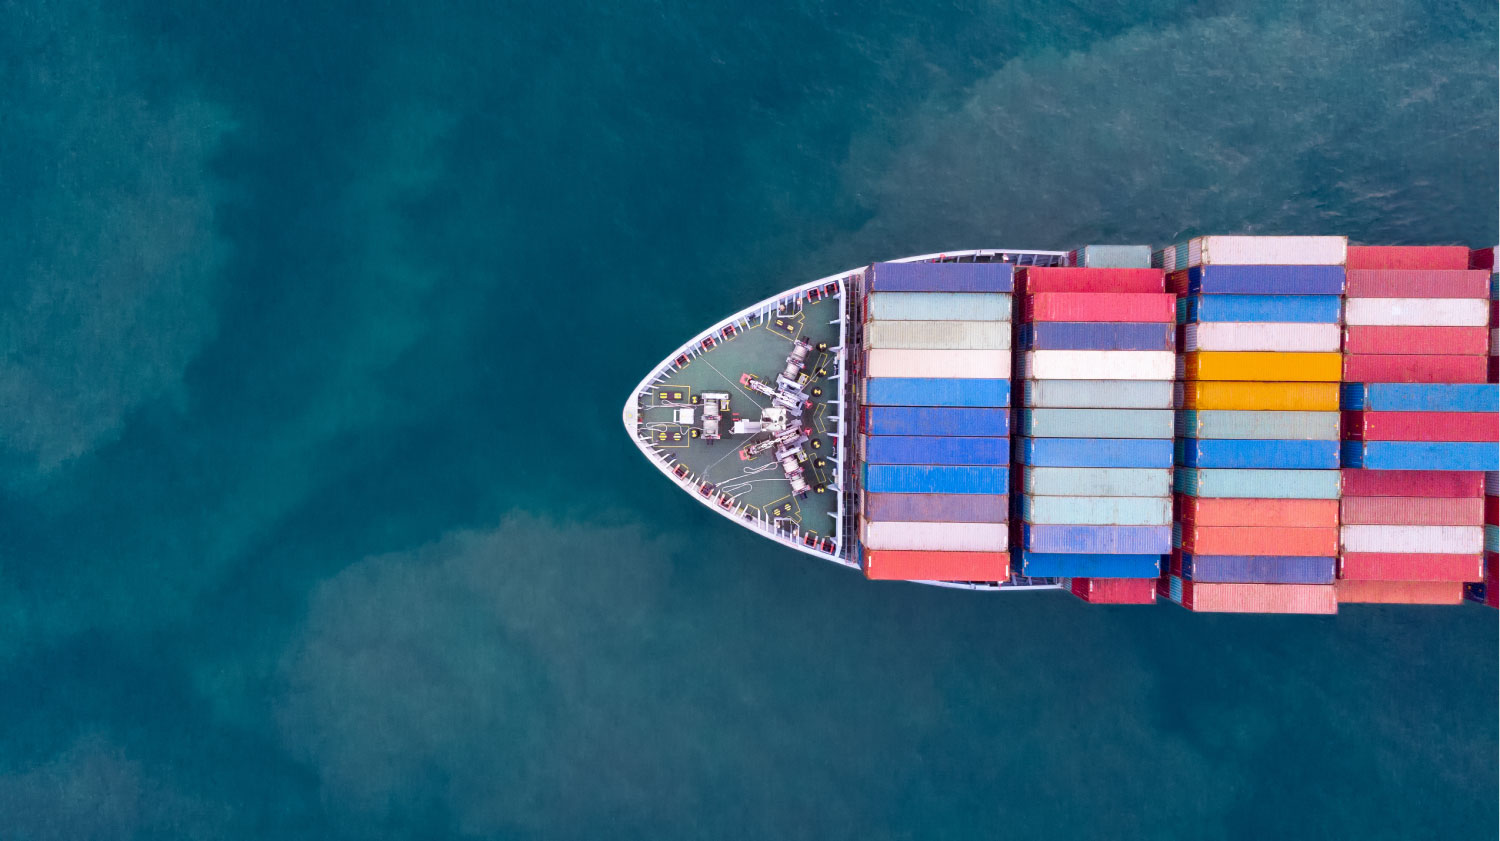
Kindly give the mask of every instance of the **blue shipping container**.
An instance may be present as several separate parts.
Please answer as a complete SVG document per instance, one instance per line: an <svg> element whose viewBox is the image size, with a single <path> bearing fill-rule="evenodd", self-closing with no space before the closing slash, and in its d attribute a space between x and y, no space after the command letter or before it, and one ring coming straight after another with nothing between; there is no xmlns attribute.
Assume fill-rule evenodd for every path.
<svg viewBox="0 0 1500 841"><path fill-rule="evenodd" d="M998 379L876 378L867 379L865 401L867 405L890 406L979 407L1008 407L1011 385L1010 380Z"/></svg>
<svg viewBox="0 0 1500 841"><path fill-rule="evenodd" d="M1176 461L1179 466L1206 468L1298 469L1335 469L1339 467L1339 442L1335 440L1295 440L1179 438L1176 442Z"/></svg>
<svg viewBox="0 0 1500 841"><path fill-rule="evenodd" d="M1141 322L1036 322L1022 325L1020 332L1020 349L1025 350L1054 350L1065 349L1088 350L1126 350L1159 351L1175 349L1175 328L1172 324Z"/></svg>
<svg viewBox="0 0 1500 841"><path fill-rule="evenodd" d="M1021 528L1022 536L1021 549L1044 553L1118 554L1168 554L1172 547L1172 530L1170 526L1093 526L1071 525L1037 525L1022 523Z"/></svg>
<svg viewBox="0 0 1500 841"><path fill-rule="evenodd" d="M1341 409L1347 410L1433 412L1447 411L1460 412L1500 412L1500 384L1382 383L1346 383L1341 388Z"/></svg>
<svg viewBox="0 0 1500 841"><path fill-rule="evenodd" d="M1296 295L1342 295L1345 285L1345 269L1341 266L1210 265L1187 269L1187 294Z"/></svg>
<svg viewBox="0 0 1500 841"><path fill-rule="evenodd" d="M1342 299L1338 296L1288 295L1198 295L1182 299L1186 322L1289 323L1340 323Z"/></svg>
<svg viewBox="0 0 1500 841"><path fill-rule="evenodd" d="M1008 493L1009 467L977 466L880 465L866 464L863 468L863 487L866 492L877 493L980 494L1000 495Z"/></svg>
<svg viewBox="0 0 1500 841"><path fill-rule="evenodd" d="M1182 556L1182 577L1186 580L1210 583L1279 583L1332 584L1335 579L1335 557L1196 555L1184 552Z"/></svg>
<svg viewBox="0 0 1500 841"><path fill-rule="evenodd" d="M867 438L865 459L872 464L988 465L1007 465L1009 461L1009 440L1004 438L913 436L877 436Z"/></svg>
<svg viewBox="0 0 1500 841"><path fill-rule="evenodd" d="M890 435L939 436L1002 437L1009 435L1009 411L1001 408L894 407L869 407L867 411L867 431L871 436Z"/></svg>
<svg viewBox="0 0 1500 841"><path fill-rule="evenodd" d="M1500 464L1500 445L1493 443L1450 442L1372 441L1344 441L1342 454L1343 466L1348 468L1382 470L1475 471L1494 471Z"/></svg>
<svg viewBox="0 0 1500 841"><path fill-rule="evenodd" d="M1160 575L1161 556L1157 554L1042 553L1019 550L1012 550L1012 569L1021 575L1033 577L1147 578L1156 578Z"/></svg>
<svg viewBox="0 0 1500 841"><path fill-rule="evenodd" d="M1013 291L1013 265L1009 263L952 263L901 262L873 264L867 274L867 289L872 292L1001 292L1008 293Z"/></svg>
<svg viewBox="0 0 1500 841"><path fill-rule="evenodd" d="M1031 438L1014 438L1014 459L1020 463L1037 467L1111 467L1160 468L1171 467L1173 462L1173 442L1169 439L1113 439Z"/></svg>

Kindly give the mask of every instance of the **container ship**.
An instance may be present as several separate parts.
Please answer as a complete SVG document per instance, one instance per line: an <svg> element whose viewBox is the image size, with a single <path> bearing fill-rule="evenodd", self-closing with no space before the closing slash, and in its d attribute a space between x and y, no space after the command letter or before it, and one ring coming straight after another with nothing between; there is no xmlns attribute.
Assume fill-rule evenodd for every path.
<svg viewBox="0 0 1500 841"><path fill-rule="evenodd" d="M1063 589L1091 604L1148 604L1166 600L1192 611L1331 614L1346 604L1496 604L1500 438L1495 250L1453 246L1361 246L1333 236L1203 236L1158 249L1145 245L1087 245L1071 251L977 249L877 262L803 284L732 314L689 340L648 373L624 403L623 424L639 449L671 482L717 513L788 548L882 579L997 592Z"/></svg>

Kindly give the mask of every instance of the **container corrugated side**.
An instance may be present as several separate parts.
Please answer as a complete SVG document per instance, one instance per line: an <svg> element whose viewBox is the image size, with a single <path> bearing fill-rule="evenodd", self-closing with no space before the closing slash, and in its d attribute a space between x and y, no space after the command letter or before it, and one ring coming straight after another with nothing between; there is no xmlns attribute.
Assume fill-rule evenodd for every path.
<svg viewBox="0 0 1500 841"><path fill-rule="evenodd" d="M1489 317L1487 301L1477 299L1387 298L1349 298L1345 311L1345 323L1351 325L1469 326L1488 326Z"/></svg>
<svg viewBox="0 0 1500 841"><path fill-rule="evenodd" d="M862 486L867 492L882 493L981 494L992 495L1009 493L1009 467L965 466L866 465L862 467L864 472Z"/></svg>
<svg viewBox="0 0 1500 841"><path fill-rule="evenodd" d="M935 350L876 349L867 351L866 375L870 377L919 378L1004 379L1010 377L1012 354L1007 351L977 350Z"/></svg>
<svg viewBox="0 0 1500 841"><path fill-rule="evenodd" d="M1481 580L1483 563L1481 555L1474 553L1450 553L1344 552L1339 559L1339 578L1354 580L1409 581L1453 581L1460 582Z"/></svg>
<svg viewBox="0 0 1500 841"><path fill-rule="evenodd" d="M1009 434L1009 411L997 408L908 407L866 407L864 425L870 435L931 436L1003 437Z"/></svg>
<svg viewBox="0 0 1500 841"><path fill-rule="evenodd" d="M1165 496L1171 493L1172 471L1168 468L1081 468L1059 467L1022 467L1023 474L1020 487L1024 493L1048 496L1107 496L1142 497Z"/></svg>
<svg viewBox="0 0 1500 841"><path fill-rule="evenodd" d="M923 522L900 521L876 522L862 519L860 540L867 550L998 552L1007 550L1009 530L1006 524Z"/></svg>
<svg viewBox="0 0 1500 841"><path fill-rule="evenodd" d="M1221 265L1179 269L1168 275L1168 287L1180 295L1211 294L1311 295L1340 295L1344 293L1345 273L1341 266L1253 265Z"/></svg>
<svg viewBox="0 0 1500 841"><path fill-rule="evenodd" d="M861 503L863 512L870 520L883 521L977 523L1004 523L1008 521L1009 498L1007 494L875 493L864 493Z"/></svg>
<svg viewBox="0 0 1500 841"><path fill-rule="evenodd" d="M1152 554L1044 553L1013 550L1012 567L1021 575L1033 577L1152 578L1159 575L1161 555Z"/></svg>
<svg viewBox="0 0 1500 841"><path fill-rule="evenodd" d="M1463 584L1459 582L1422 582L1418 581L1400 582L1357 580L1341 580L1336 583L1337 594L1339 603L1365 603L1443 605L1457 605L1463 603Z"/></svg>
<svg viewBox="0 0 1500 841"><path fill-rule="evenodd" d="M1183 351L1240 351L1319 352L1336 352L1340 350L1340 329L1337 324L1264 322L1260 323L1208 322L1187 324L1184 329Z"/></svg>
<svg viewBox="0 0 1500 841"><path fill-rule="evenodd" d="M1164 526L1100 526L1078 525L1041 525L1022 523L1020 548L1031 551L1047 553L1153 554L1165 554L1171 550L1171 528Z"/></svg>
<svg viewBox="0 0 1500 841"><path fill-rule="evenodd" d="M1174 413L1167 409L1059 409L1039 408L1021 410L1017 433L1035 437L1088 438L1171 438L1174 434Z"/></svg>
<svg viewBox="0 0 1500 841"><path fill-rule="evenodd" d="M1029 379L1096 380L1171 380L1175 378L1175 354L1163 351L1130 351L1045 350L1025 352L1024 357L1024 376Z"/></svg>
<svg viewBox="0 0 1500 841"><path fill-rule="evenodd" d="M1020 405L1036 408L1114 408L1171 409L1174 404L1174 384L1169 380L1120 380L1077 379L1073 380L1023 380Z"/></svg>
<svg viewBox="0 0 1500 841"><path fill-rule="evenodd" d="M1190 379L1202 380L1307 382L1340 382L1342 357L1340 353L1261 352L1196 351L1183 356L1185 376Z"/></svg>
<svg viewBox="0 0 1500 841"><path fill-rule="evenodd" d="M1009 552L959 552L880 550L866 550L863 555L862 565L868 580L1003 581L1009 578Z"/></svg>
<svg viewBox="0 0 1500 841"><path fill-rule="evenodd" d="M1341 459L1344 467L1383 470L1483 471L1493 469L1500 463L1500 449L1493 443L1454 442L1360 441L1345 441L1342 445Z"/></svg>
<svg viewBox="0 0 1500 841"><path fill-rule="evenodd" d="M1500 413L1500 388L1493 384L1416 384L1347 382L1339 390L1343 410L1432 412L1447 411Z"/></svg>
<svg viewBox="0 0 1500 841"><path fill-rule="evenodd" d="M1043 292L1127 293L1162 293L1166 292L1164 275L1159 269L1141 268L1025 267L1017 272L1017 288L1022 295Z"/></svg>
<svg viewBox="0 0 1500 841"><path fill-rule="evenodd" d="M1487 358L1482 356L1395 354L1362 355L1350 354L1343 357L1343 380L1354 382L1439 383L1485 383L1488 375Z"/></svg>
<svg viewBox="0 0 1500 841"><path fill-rule="evenodd" d="M1110 468L1114 467L1155 468L1171 467L1172 461L1172 441L1153 439L1084 439L1062 438L1014 438L1013 460L1033 467L1089 467Z"/></svg>
<svg viewBox="0 0 1500 841"><path fill-rule="evenodd" d="M977 321L1010 322L1014 301L1009 293L940 293L918 292L877 292L867 296L867 321L919 320L924 321Z"/></svg>
<svg viewBox="0 0 1500 841"><path fill-rule="evenodd" d="M1174 295L1146 293L1081 293L1047 292L1026 295L1023 304L1023 316L1028 321L1097 322L1157 322L1170 323L1175 320Z"/></svg>
<svg viewBox="0 0 1500 841"><path fill-rule="evenodd" d="M1338 604L1334 585L1287 584L1209 583L1193 581L1183 583L1182 603L1184 607L1199 612L1221 612L1299 614L1336 614Z"/></svg>
<svg viewBox="0 0 1500 841"><path fill-rule="evenodd" d="M1043 496L1025 495L1021 498L1021 514L1024 521L1035 524L1124 525L1133 526L1170 526L1172 522L1172 508L1170 497L1118 497Z"/></svg>
<svg viewBox="0 0 1500 841"><path fill-rule="evenodd" d="M1270 411L1337 411L1339 407L1339 384L1319 382L1305 383L1203 381L1177 384L1178 406L1183 409Z"/></svg>
<svg viewBox="0 0 1500 841"><path fill-rule="evenodd" d="M1301 440L1180 438L1176 442L1176 464L1186 467L1215 468L1284 469L1330 470L1339 468L1340 442L1328 440Z"/></svg>
<svg viewBox="0 0 1500 841"><path fill-rule="evenodd" d="M1477 557L1484 549L1484 528L1477 526L1353 525L1343 525L1339 533L1343 552L1361 552L1378 553L1385 552L1406 553L1471 554Z"/></svg>
<svg viewBox="0 0 1500 841"><path fill-rule="evenodd" d="M1011 346L1011 328L1009 322L959 321L873 321L865 326L865 346L870 349L987 350L1009 350Z"/></svg>
<svg viewBox="0 0 1500 841"><path fill-rule="evenodd" d="M867 439L864 459L872 464L988 465L995 466L1008 464L1010 452L1009 439L1000 437L903 436L899 435L874 435Z"/></svg>
<svg viewBox="0 0 1500 841"><path fill-rule="evenodd" d="M1136 245L1090 244L1068 253L1068 261L1070 265L1085 267L1112 268L1147 268L1151 266L1151 251L1149 245Z"/></svg>
<svg viewBox="0 0 1500 841"><path fill-rule="evenodd" d="M1100 350L1175 351L1175 329L1171 323L1135 322L1036 322L1021 325L1017 345L1021 350Z"/></svg>
<svg viewBox="0 0 1500 841"><path fill-rule="evenodd" d="M1339 529L1335 527L1283 527L1268 525L1264 526L1197 526L1180 528L1182 550L1187 553L1210 555L1239 555L1336 556L1339 551Z"/></svg>
<svg viewBox="0 0 1500 841"><path fill-rule="evenodd" d="M1342 310L1342 299L1337 296L1289 295L1196 295L1180 299L1183 322L1271 323L1339 323Z"/></svg>
<svg viewBox="0 0 1500 841"><path fill-rule="evenodd" d="M1175 513L1184 527L1195 526L1276 525L1290 527L1313 527L1336 528L1340 522L1340 501L1333 499L1210 498L1180 495L1175 498Z"/></svg>
<svg viewBox="0 0 1500 841"><path fill-rule="evenodd" d="M1385 354L1418 354L1485 355L1491 345L1489 331L1482 327L1442 327L1358 325L1344 328L1344 353L1376 355Z"/></svg>
<svg viewBox="0 0 1500 841"><path fill-rule="evenodd" d="M1175 433L1182 437L1221 439L1268 439L1337 441L1340 436L1340 419L1338 413L1327 411L1318 412L1304 411L1184 410L1176 413Z"/></svg>
<svg viewBox="0 0 1500 841"><path fill-rule="evenodd" d="M865 380L864 405L969 407L973 408L1006 407L1010 404L1011 381L1007 379L974 379L877 377Z"/></svg>
<svg viewBox="0 0 1500 841"><path fill-rule="evenodd" d="M1342 496L1386 496L1405 497L1409 496L1438 497L1457 499L1482 497L1485 493L1485 474L1477 471L1395 470L1345 469L1341 472Z"/></svg>
<svg viewBox="0 0 1500 841"><path fill-rule="evenodd" d="M1175 473L1174 488L1177 492L1194 496L1220 498L1322 499L1338 499L1340 495L1340 470L1207 469L1180 468Z"/></svg>
<svg viewBox="0 0 1500 841"><path fill-rule="evenodd" d="M1492 442L1500 441L1500 425L1495 414L1481 412L1347 411L1342 413L1342 423L1345 437L1354 440L1449 441Z"/></svg>
<svg viewBox="0 0 1500 841"><path fill-rule="evenodd" d="M1185 580L1208 583L1237 583L1332 584L1335 579L1336 558L1326 556L1211 555L1203 555L1185 552L1180 554L1182 575Z"/></svg>
<svg viewBox="0 0 1500 841"><path fill-rule="evenodd" d="M995 292L1008 293L1013 291L1013 265L1009 263L966 263L898 262L894 263L874 263L866 272L867 289L871 292Z"/></svg>
<svg viewBox="0 0 1500 841"><path fill-rule="evenodd" d="M1156 578L1124 578L1078 577L1072 579L1068 589L1077 597L1089 604L1102 605L1147 605L1155 603L1155 594Z"/></svg>
<svg viewBox="0 0 1500 841"><path fill-rule="evenodd" d="M1490 273L1485 271L1400 270L1350 270L1347 274L1347 288L1345 293L1348 298L1471 298L1483 299L1488 297Z"/></svg>
<svg viewBox="0 0 1500 841"><path fill-rule="evenodd" d="M1345 265L1347 251L1347 238L1340 236L1267 236L1217 235L1196 238L1188 242L1189 266L1202 265Z"/></svg>
<svg viewBox="0 0 1500 841"><path fill-rule="evenodd" d="M1345 264L1348 269L1395 270L1463 270L1469 268L1469 250L1464 246L1361 246L1349 245Z"/></svg>

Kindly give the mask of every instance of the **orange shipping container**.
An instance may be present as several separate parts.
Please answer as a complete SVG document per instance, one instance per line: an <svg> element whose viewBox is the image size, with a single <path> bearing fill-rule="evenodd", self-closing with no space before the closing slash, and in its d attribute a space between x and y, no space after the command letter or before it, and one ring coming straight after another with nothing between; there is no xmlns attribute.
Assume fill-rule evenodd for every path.
<svg viewBox="0 0 1500 841"><path fill-rule="evenodd" d="M1480 498L1452 499L1425 497L1344 497L1341 502L1340 518L1342 523L1354 525L1392 525L1471 526L1482 525L1484 500Z"/></svg>
<svg viewBox="0 0 1500 841"><path fill-rule="evenodd" d="M1331 499L1255 499L1203 498L1180 495L1177 498L1176 515L1186 529L1192 526L1253 526L1257 525L1287 527L1337 527L1339 523L1339 501Z"/></svg>
<svg viewBox="0 0 1500 841"><path fill-rule="evenodd" d="M1339 527L1308 528L1195 526L1190 528L1184 525L1182 529L1182 549L1189 553L1207 555L1264 555L1287 556L1336 556L1339 551Z"/></svg>
<svg viewBox="0 0 1500 841"><path fill-rule="evenodd" d="M1298 382L1292 383L1268 382L1198 381L1181 384L1180 408L1208 410L1321 411L1339 411L1339 382Z"/></svg>
<svg viewBox="0 0 1500 841"><path fill-rule="evenodd" d="M1431 605L1455 605L1463 603L1463 582L1455 582L1340 580L1335 583L1339 603L1424 604Z"/></svg>
<svg viewBox="0 0 1500 841"><path fill-rule="evenodd" d="M1185 378L1192 380L1300 382L1339 382L1342 370L1342 354L1335 352L1322 353L1310 352L1269 352L1204 351L1187 353L1184 358Z"/></svg>
<svg viewBox="0 0 1500 841"><path fill-rule="evenodd" d="M865 551L863 565L867 578L873 580L997 581L1006 580L1009 575L1009 552L887 551Z"/></svg>
<svg viewBox="0 0 1500 841"><path fill-rule="evenodd" d="M1215 583L1185 582L1183 586L1183 607L1200 612L1277 613L1288 614L1335 614L1338 602L1333 585Z"/></svg>

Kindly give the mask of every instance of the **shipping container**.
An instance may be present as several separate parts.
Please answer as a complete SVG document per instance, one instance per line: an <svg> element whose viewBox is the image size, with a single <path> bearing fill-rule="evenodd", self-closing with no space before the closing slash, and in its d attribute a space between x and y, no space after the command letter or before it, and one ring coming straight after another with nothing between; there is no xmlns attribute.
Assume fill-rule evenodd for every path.
<svg viewBox="0 0 1500 841"><path fill-rule="evenodd" d="M1358 325L1344 328L1344 352L1351 354L1415 354L1438 355L1485 355L1490 344L1488 331L1482 327L1438 327Z"/></svg>
<svg viewBox="0 0 1500 841"><path fill-rule="evenodd" d="M1489 273L1484 271L1396 270L1349 270L1348 274L1346 297L1352 298L1487 298L1489 289Z"/></svg>
<svg viewBox="0 0 1500 841"><path fill-rule="evenodd" d="M1018 347L1022 350L1090 350L1169 351L1175 350L1175 328L1170 323L1136 322L1038 322L1020 325Z"/></svg>
<svg viewBox="0 0 1500 841"><path fill-rule="evenodd" d="M1494 255L1495 249L1493 246L1481 249L1474 249L1470 251L1469 256L1468 268L1473 269L1478 269L1493 270L1495 266Z"/></svg>
<svg viewBox="0 0 1500 841"><path fill-rule="evenodd" d="M1047 496L1074 496L1149 497L1170 495L1172 485L1172 471L1168 468L1105 468L1023 467L1021 487L1023 493Z"/></svg>
<svg viewBox="0 0 1500 841"><path fill-rule="evenodd" d="M1240 352L1201 351L1184 354L1184 374L1188 379L1203 380L1307 382L1336 382L1340 380L1341 355L1336 353Z"/></svg>
<svg viewBox="0 0 1500 841"><path fill-rule="evenodd" d="M1173 380L1175 376L1175 356L1172 352L1158 351L1041 350L1024 352L1024 375L1027 379L1096 380Z"/></svg>
<svg viewBox="0 0 1500 841"><path fill-rule="evenodd" d="M1258 323L1210 322L1186 324L1184 328L1183 351L1269 351L1292 352L1336 352L1340 350L1340 327L1335 324L1262 322Z"/></svg>
<svg viewBox="0 0 1500 841"><path fill-rule="evenodd" d="M1117 380L1079 379L1075 380L1024 380L1021 386L1022 392L1020 405L1033 408L1113 408L1172 409L1174 404L1174 384L1170 379L1156 380Z"/></svg>
<svg viewBox="0 0 1500 841"><path fill-rule="evenodd" d="M872 378L945 378L968 379L1005 379L1010 377L1012 354L1006 351L876 349L867 351L866 375Z"/></svg>
<svg viewBox="0 0 1500 841"><path fill-rule="evenodd" d="M1461 582L1450 582L1341 580L1335 583L1339 603L1370 603L1436 605L1455 605L1463 603L1463 586Z"/></svg>
<svg viewBox="0 0 1500 841"><path fill-rule="evenodd" d="M915 292L883 292L870 294L867 299L866 321L962 321L1007 322L1011 320L1013 304L1012 295L1005 293L937 293Z"/></svg>
<svg viewBox="0 0 1500 841"><path fill-rule="evenodd" d="M1349 298L1345 310L1345 323L1349 325L1472 326L1487 326L1489 318L1487 302L1479 299L1393 298Z"/></svg>
<svg viewBox="0 0 1500 841"><path fill-rule="evenodd" d="M1156 554L1097 554L1075 553L1042 553L1014 550L1012 554L1012 567L1019 575L1034 577L1155 578L1160 574L1161 556Z"/></svg>
<svg viewBox="0 0 1500 841"><path fill-rule="evenodd" d="M1332 584L1335 579L1336 558L1325 556L1217 555L1202 555L1179 551L1174 554L1174 567L1185 580L1206 583L1270 583L1293 584Z"/></svg>
<svg viewBox="0 0 1500 841"><path fill-rule="evenodd" d="M1174 304L1175 296L1170 294L1136 293L1083 293L1045 292L1026 295L1024 299L1024 318L1028 321L1093 322L1154 322L1171 323L1175 320Z"/></svg>
<svg viewBox="0 0 1500 841"><path fill-rule="evenodd" d="M1013 438L1013 460L1035 467L1101 467L1166 468L1172 465L1172 441L1151 439L1083 439L1061 438Z"/></svg>
<svg viewBox="0 0 1500 841"><path fill-rule="evenodd" d="M1490 525L1500 524L1500 499L1493 495L1487 494L1483 499L1483 522Z"/></svg>
<svg viewBox="0 0 1500 841"><path fill-rule="evenodd" d="M1197 237L1166 249L1161 267L1172 270L1202 265L1345 265L1347 237L1313 236L1235 236Z"/></svg>
<svg viewBox="0 0 1500 841"><path fill-rule="evenodd" d="M1362 441L1346 441L1342 443L1341 460L1345 467L1379 470L1481 471L1494 469L1500 462L1500 449L1493 443L1456 442Z"/></svg>
<svg viewBox="0 0 1500 841"><path fill-rule="evenodd" d="M1213 498L1331 499L1339 499L1341 471L1333 470L1216 469L1180 468L1175 472L1174 488L1176 492L1193 496Z"/></svg>
<svg viewBox="0 0 1500 841"><path fill-rule="evenodd" d="M954 263L898 262L894 263L874 263L866 272L867 289L871 292L992 292L1008 293L1013 291L1013 265L1009 263Z"/></svg>
<svg viewBox="0 0 1500 841"><path fill-rule="evenodd" d="M863 514L873 521L904 522L999 523L1008 522L1009 498L1007 494L879 493L865 493L861 500Z"/></svg>
<svg viewBox="0 0 1500 841"><path fill-rule="evenodd" d="M1337 441L1340 436L1339 415L1335 412L1184 410L1176 413L1175 433L1188 438L1315 440Z"/></svg>
<svg viewBox="0 0 1500 841"><path fill-rule="evenodd" d="M1001 437L1009 435L1009 413L1006 409L992 408L915 407L891 407L878 406L864 408L866 429L871 435Z"/></svg>
<svg viewBox="0 0 1500 841"><path fill-rule="evenodd" d="M1252 411L1337 411L1339 407L1339 385L1335 383L1295 383L1204 381L1179 384L1179 405L1181 409Z"/></svg>
<svg viewBox="0 0 1500 841"><path fill-rule="evenodd" d="M1168 286L1179 295L1216 294L1265 295L1340 295L1344 293L1345 275L1341 266L1256 265L1220 265L1177 270L1168 275Z"/></svg>
<svg viewBox="0 0 1500 841"><path fill-rule="evenodd" d="M1336 323L1340 322L1341 298L1333 295L1322 296L1306 295L1198 295L1181 298L1182 322L1289 323Z"/></svg>
<svg viewBox="0 0 1500 841"><path fill-rule="evenodd" d="M865 405L966 407L970 408L1007 407L1010 401L1011 382L1007 379L884 378L867 379L864 400Z"/></svg>
<svg viewBox="0 0 1500 841"><path fill-rule="evenodd" d="M1172 438L1174 434L1174 412L1168 409L1056 409L1042 408L1021 410L1017 434L1037 437L1062 438Z"/></svg>
<svg viewBox="0 0 1500 841"><path fill-rule="evenodd" d="M863 565L867 578L873 580L947 581L1004 581L1009 579L1009 552L959 552L870 550L863 553Z"/></svg>
<svg viewBox="0 0 1500 841"><path fill-rule="evenodd" d="M1087 245L1067 253L1067 262L1069 266L1104 268L1149 268L1151 264L1150 247L1146 245L1106 245Z"/></svg>
<svg viewBox="0 0 1500 841"><path fill-rule="evenodd" d="M1335 585L1292 584L1208 583L1196 581L1183 581L1181 602L1184 607L1197 612L1221 612L1299 614L1333 614L1337 612Z"/></svg>
<svg viewBox="0 0 1500 841"><path fill-rule="evenodd" d="M1346 265L1349 270L1467 270L1469 259L1469 250L1464 246L1359 246L1349 245L1347 252Z"/></svg>
<svg viewBox="0 0 1500 841"><path fill-rule="evenodd" d="M1485 383L1487 378L1487 359L1481 356L1394 354L1364 355L1348 354L1342 359L1343 379L1348 382L1441 383Z"/></svg>
<svg viewBox="0 0 1500 841"><path fill-rule="evenodd" d="M884 522L861 520L860 541L867 550L998 552L1007 550L1009 529L1005 523L994 524L896 521Z"/></svg>
<svg viewBox="0 0 1500 841"><path fill-rule="evenodd" d="M1080 599L1091 604L1115 604L1120 605L1153 604L1155 599L1156 578L1124 578L1076 577L1071 579L1069 590Z"/></svg>
<svg viewBox="0 0 1500 841"><path fill-rule="evenodd" d="M1459 499L1435 497L1346 497L1341 500L1340 521L1347 525L1432 525L1481 526L1484 522L1483 500L1479 498Z"/></svg>
<svg viewBox="0 0 1500 841"><path fill-rule="evenodd" d="M1332 499L1211 498L1178 495L1175 499L1175 509L1178 520L1185 526L1228 526L1273 525L1310 528L1336 528L1339 524L1340 501Z"/></svg>
<svg viewBox="0 0 1500 841"><path fill-rule="evenodd" d="M1388 496L1401 497L1414 496L1458 499L1482 497L1485 493L1484 474L1476 471L1402 470L1344 469L1341 474L1343 496Z"/></svg>
<svg viewBox="0 0 1500 841"><path fill-rule="evenodd" d="M1161 554L1167 554L1171 548L1171 528L1167 526L1100 526L1078 525L1038 525L1023 523L1021 527L1021 542L1019 548L1042 553Z"/></svg>
<svg viewBox="0 0 1500 841"><path fill-rule="evenodd" d="M1016 278L1018 293L1031 294L1046 292L1112 293L1166 293L1164 275L1160 270L1147 268L1026 267L1018 270Z"/></svg>
<svg viewBox="0 0 1500 841"><path fill-rule="evenodd" d="M964 494L1000 495L1008 493L1009 467L963 466L867 465L863 467L862 488L871 493Z"/></svg>
<svg viewBox="0 0 1500 841"><path fill-rule="evenodd" d="M1318 556L1335 557L1339 552L1340 530L1335 527L1228 526L1194 526L1178 525L1184 554L1223 555L1253 555Z"/></svg>
<svg viewBox="0 0 1500 841"><path fill-rule="evenodd" d="M1340 543L1344 552L1397 553L1472 554L1477 558L1484 549L1483 527L1475 526L1358 525L1342 525L1340 531Z"/></svg>
<svg viewBox="0 0 1500 841"><path fill-rule="evenodd" d="M1408 412L1500 412L1500 388L1493 384L1397 384L1348 382L1341 387L1340 394L1342 408L1347 411L1358 410Z"/></svg>
<svg viewBox="0 0 1500 841"><path fill-rule="evenodd" d="M865 460L872 464L988 465L995 466L1009 464L1009 438L874 435L869 437L866 445Z"/></svg>
<svg viewBox="0 0 1500 841"><path fill-rule="evenodd" d="M1339 468L1339 442L1314 440L1234 439L1182 438L1175 442L1175 462L1177 466L1199 468L1297 469L1330 470Z"/></svg>
<svg viewBox="0 0 1500 841"><path fill-rule="evenodd" d="M1480 553L1382 552L1344 552L1339 559L1339 578L1351 580L1401 581L1476 581L1482 574L1483 562Z"/></svg>
<svg viewBox="0 0 1500 841"><path fill-rule="evenodd" d="M873 321L865 326L865 346L870 349L994 350L1008 351L1011 347L1011 326L1009 322L983 321Z"/></svg>
<svg viewBox="0 0 1500 841"><path fill-rule="evenodd" d="M1044 496L1026 495L1021 498L1021 517L1026 522L1039 525L1062 524L1093 525L1167 526L1172 524L1171 497L1067 496Z"/></svg>
<svg viewBox="0 0 1500 841"><path fill-rule="evenodd" d="M1342 413L1344 437L1354 440L1453 441L1486 442L1500 441L1500 419L1495 414L1479 412L1361 411L1347 411Z"/></svg>

